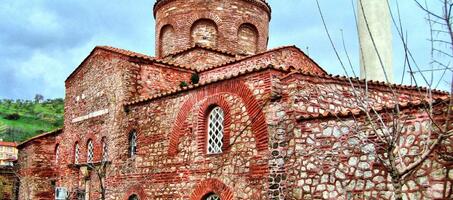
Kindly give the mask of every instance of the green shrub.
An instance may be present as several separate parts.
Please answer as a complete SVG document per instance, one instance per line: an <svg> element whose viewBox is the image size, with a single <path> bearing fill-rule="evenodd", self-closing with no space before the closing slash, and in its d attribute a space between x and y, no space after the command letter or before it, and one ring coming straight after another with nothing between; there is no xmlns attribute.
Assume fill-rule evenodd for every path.
<svg viewBox="0 0 453 200"><path fill-rule="evenodd" d="M181 81L179 85L182 89L182 87L187 87L188 86L187 82L183 81Z"/></svg>
<svg viewBox="0 0 453 200"><path fill-rule="evenodd" d="M20 115L17 113L11 113L13 114L9 114L4 117L4 119L11 120L19 120L20 119Z"/></svg>

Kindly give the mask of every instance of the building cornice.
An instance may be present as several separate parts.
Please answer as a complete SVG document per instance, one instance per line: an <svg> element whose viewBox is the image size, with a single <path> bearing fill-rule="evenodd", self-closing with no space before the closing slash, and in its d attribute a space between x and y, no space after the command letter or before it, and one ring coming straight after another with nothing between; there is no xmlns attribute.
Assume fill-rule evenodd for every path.
<svg viewBox="0 0 453 200"><path fill-rule="evenodd" d="M240 0L243 1L249 2L258 6L259 7L260 7L266 11L268 11L267 12L269 16L269 21L271 18L271 16L272 10L269 4L268 4L266 0ZM170 2L175 1L173 0L156 0L156 2L154 5L153 12L155 19L156 17L157 10L158 10L164 5Z"/></svg>

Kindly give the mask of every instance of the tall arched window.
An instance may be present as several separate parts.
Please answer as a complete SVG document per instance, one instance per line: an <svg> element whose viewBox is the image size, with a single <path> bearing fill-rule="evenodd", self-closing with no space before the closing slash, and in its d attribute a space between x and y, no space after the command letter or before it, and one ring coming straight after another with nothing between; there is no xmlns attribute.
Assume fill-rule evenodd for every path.
<svg viewBox="0 0 453 200"><path fill-rule="evenodd" d="M79 164L80 152L80 148L78 142L77 142L74 147L74 164Z"/></svg>
<svg viewBox="0 0 453 200"><path fill-rule="evenodd" d="M195 45L195 44L199 44L205 46L212 47L216 47L217 39L217 26L214 21L206 19L202 19L197 21L192 25L191 32L192 43Z"/></svg>
<svg viewBox="0 0 453 200"><path fill-rule="evenodd" d="M257 50L258 36L258 31L256 27L254 25L246 23L241 25L238 30L238 40L239 46L242 52L240 52L248 55L251 55L256 54Z"/></svg>
<svg viewBox="0 0 453 200"><path fill-rule="evenodd" d="M206 200L221 200L221 198L216 194L213 193L208 195L203 199Z"/></svg>
<svg viewBox="0 0 453 200"><path fill-rule="evenodd" d="M221 108L217 106L217 107L213 108L210 113L208 117L208 127L207 148L207 153L210 154L215 154L222 153L223 144L224 130L224 112Z"/></svg>
<svg viewBox="0 0 453 200"><path fill-rule="evenodd" d="M87 163L93 163L94 155L94 146L92 140L90 140L92 139L88 140L87 145Z"/></svg>
<svg viewBox="0 0 453 200"><path fill-rule="evenodd" d="M138 196L134 194L132 195L127 199L130 200L139 200Z"/></svg>
<svg viewBox="0 0 453 200"><path fill-rule="evenodd" d="M55 163L58 164L59 160L60 151L59 146L59 145L58 143L55 147Z"/></svg>
<svg viewBox="0 0 453 200"><path fill-rule="evenodd" d="M174 28L170 25L166 25L164 26L163 26L160 32L160 55L163 56L168 55L168 54L173 52L175 47L175 45L174 38L175 40L174 33Z"/></svg>
<svg viewBox="0 0 453 200"><path fill-rule="evenodd" d="M106 137L105 136L102 140L102 161L104 162L108 161L108 146Z"/></svg>
<svg viewBox="0 0 453 200"><path fill-rule="evenodd" d="M134 129L131 133L130 131L129 138L129 157L131 157L131 158L135 156L137 151L137 133Z"/></svg>

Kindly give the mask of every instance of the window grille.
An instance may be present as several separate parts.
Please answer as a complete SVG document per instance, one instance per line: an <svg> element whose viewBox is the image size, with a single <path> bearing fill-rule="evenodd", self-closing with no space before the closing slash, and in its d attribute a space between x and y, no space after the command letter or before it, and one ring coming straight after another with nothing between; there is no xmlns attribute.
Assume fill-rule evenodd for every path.
<svg viewBox="0 0 453 200"><path fill-rule="evenodd" d="M216 194L209 194L211 195L207 196L205 200L220 200L220 197Z"/></svg>
<svg viewBox="0 0 453 200"><path fill-rule="evenodd" d="M87 163L93 163L94 153L94 148L92 140L89 140L87 146Z"/></svg>
<svg viewBox="0 0 453 200"><path fill-rule="evenodd" d="M208 128L207 153L210 154L215 154L222 153L224 128L224 112L220 107L216 107L210 112L208 120Z"/></svg>
<svg viewBox="0 0 453 200"><path fill-rule="evenodd" d="M134 131L130 133L129 138L129 155L130 157L134 157L136 155L137 147L137 135L136 131Z"/></svg>
<svg viewBox="0 0 453 200"><path fill-rule="evenodd" d="M102 155L102 161L104 162L108 161L108 148L107 143L105 137L102 143L103 154Z"/></svg>
<svg viewBox="0 0 453 200"><path fill-rule="evenodd" d="M79 158L80 152L79 145L77 142L75 146L74 157L74 164L79 164Z"/></svg>

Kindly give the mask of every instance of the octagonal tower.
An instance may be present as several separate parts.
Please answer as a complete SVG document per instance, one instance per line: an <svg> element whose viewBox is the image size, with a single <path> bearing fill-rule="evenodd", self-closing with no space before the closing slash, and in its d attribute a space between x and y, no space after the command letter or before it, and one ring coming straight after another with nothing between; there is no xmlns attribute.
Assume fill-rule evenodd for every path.
<svg viewBox="0 0 453 200"><path fill-rule="evenodd" d="M269 22L271 17L271 8L265 0L157 0L154 6L154 16L156 20L156 53L158 57L164 57L168 55L188 48L197 45L208 47L241 55L250 55L265 51L267 50Z"/></svg>

